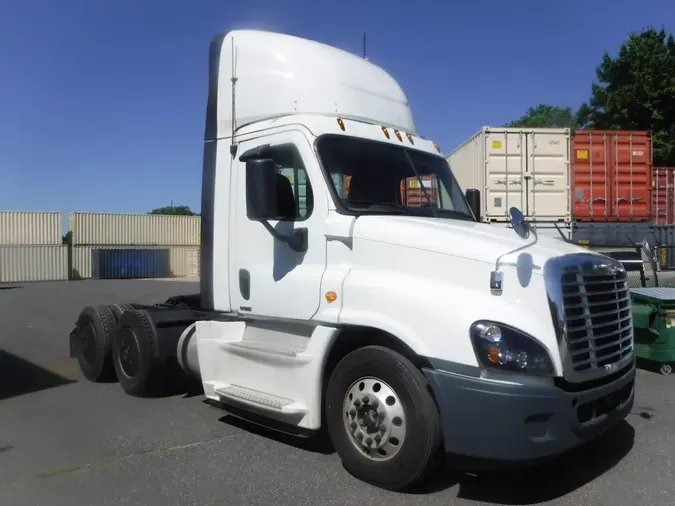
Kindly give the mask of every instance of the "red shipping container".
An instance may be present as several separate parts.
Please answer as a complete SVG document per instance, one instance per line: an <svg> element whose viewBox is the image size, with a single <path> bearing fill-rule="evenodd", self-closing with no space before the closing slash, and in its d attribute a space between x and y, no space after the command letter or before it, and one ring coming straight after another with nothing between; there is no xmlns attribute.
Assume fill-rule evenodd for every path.
<svg viewBox="0 0 675 506"><path fill-rule="evenodd" d="M572 139L572 178L573 218L582 221L649 221L652 216L652 144L650 132L644 131L601 130L577 130Z"/></svg>
<svg viewBox="0 0 675 506"><path fill-rule="evenodd" d="M654 179L652 197L652 212L655 224L675 224L675 167L653 167Z"/></svg>
<svg viewBox="0 0 675 506"><path fill-rule="evenodd" d="M435 175L422 175L420 178L426 190L426 193L421 189L419 180L415 177L410 177L402 180L400 185L401 187L401 200L404 205L411 207L419 207L424 204L428 204L427 200L427 196L432 200L431 204L436 204L438 200L438 183Z"/></svg>

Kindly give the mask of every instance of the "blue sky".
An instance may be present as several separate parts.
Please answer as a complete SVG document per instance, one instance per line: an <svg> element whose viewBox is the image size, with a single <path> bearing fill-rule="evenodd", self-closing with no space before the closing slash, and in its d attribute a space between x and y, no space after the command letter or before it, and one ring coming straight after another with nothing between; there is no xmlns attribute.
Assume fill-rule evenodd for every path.
<svg viewBox="0 0 675 506"><path fill-rule="evenodd" d="M460 3L398 0L321 2L305 0L266 1L248 0L0 0L0 209L69 211L141 212L172 203L199 210L203 135L207 80L208 45L212 35L236 28L268 29L314 39L360 54L363 31L367 32L369 59L389 71L402 85L410 101L420 134L437 141L446 153L484 125L498 125L521 116L529 106L544 102L575 107L588 98L595 68L605 50L614 53L630 31L649 25L675 32L675 4L672 0L547 2L530 0L485 0Z"/></svg>

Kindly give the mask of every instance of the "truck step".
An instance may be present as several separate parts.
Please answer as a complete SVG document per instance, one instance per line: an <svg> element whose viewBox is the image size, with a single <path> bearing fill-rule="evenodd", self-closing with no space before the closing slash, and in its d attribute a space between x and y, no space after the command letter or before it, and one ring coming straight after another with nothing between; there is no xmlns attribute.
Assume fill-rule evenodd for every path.
<svg viewBox="0 0 675 506"><path fill-rule="evenodd" d="M292 399L288 399L237 385L230 385L221 387L215 388L215 392L222 398L231 400L261 408L287 414L303 414L307 412L307 408L299 403L295 403Z"/></svg>
<svg viewBox="0 0 675 506"><path fill-rule="evenodd" d="M294 358L305 351L304 349L297 347L248 340L242 340L244 341L239 341L227 343L227 346L244 350L267 354L280 355Z"/></svg>

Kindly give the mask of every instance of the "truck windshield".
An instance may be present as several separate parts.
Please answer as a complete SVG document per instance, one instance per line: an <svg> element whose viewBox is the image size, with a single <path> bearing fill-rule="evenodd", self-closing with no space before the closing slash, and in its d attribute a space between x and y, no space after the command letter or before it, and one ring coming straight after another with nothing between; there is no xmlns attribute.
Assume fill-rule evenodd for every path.
<svg viewBox="0 0 675 506"><path fill-rule="evenodd" d="M466 200L446 161L443 157L385 143L344 136L327 135L319 138L317 148L322 165L329 175L338 197L346 209L361 214L407 214L421 216L468 220L474 219Z"/></svg>

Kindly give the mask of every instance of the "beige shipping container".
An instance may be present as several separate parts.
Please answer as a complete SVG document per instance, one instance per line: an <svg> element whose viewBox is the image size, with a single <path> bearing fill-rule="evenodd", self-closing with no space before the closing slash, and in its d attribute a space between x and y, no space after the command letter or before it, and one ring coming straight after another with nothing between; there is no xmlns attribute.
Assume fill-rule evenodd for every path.
<svg viewBox="0 0 675 506"><path fill-rule="evenodd" d="M198 246L200 242L200 233L201 217L194 216L131 214L92 213L73 212L69 214L68 219L69 230L72 234L72 245L147 245L170 246Z"/></svg>
<svg viewBox="0 0 675 506"><path fill-rule="evenodd" d="M23 282L68 280L68 247L64 245L24 245L22 246L0 246L0 283L12 283Z"/></svg>
<svg viewBox="0 0 675 506"><path fill-rule="evenodd" d="M61 245L62 241L61 212L15 211L0 211L0 245Z"/></svg>
<svg viewBox="0 0 675 506"><path fill-rule="evenodd" d="M187 261L188 261L187 272L187 276L192 277L200 277L200 248L195 248L188 252L188 256Z"/></svg>
<svg viewBox="0 0 675 506"><path fill-rule="evenodd" d="M463 190L478 189L481 193L482 221L505 221L509 219L509 209L514 206L519 208L528 219L535 221L552 221L569 222L571 218L570 191L570 129L530 129L491 127L484 127L446 157L453 172Z"/></svg>
<svg viewBox="0 0 675 506"><path fill-rule="evenodd" d="M167 249L169 252L169 270L172 277L185 277L190 275L189 259L197 252L197 258L199 255L199 247L191 246L169 246L165 247L131 246L90 245L84 246L72 246L71 259L71 279L75 280L84 279L91 279L93 276L92 256L95 249L118 249L122 250L135 249Z"/></svg>

